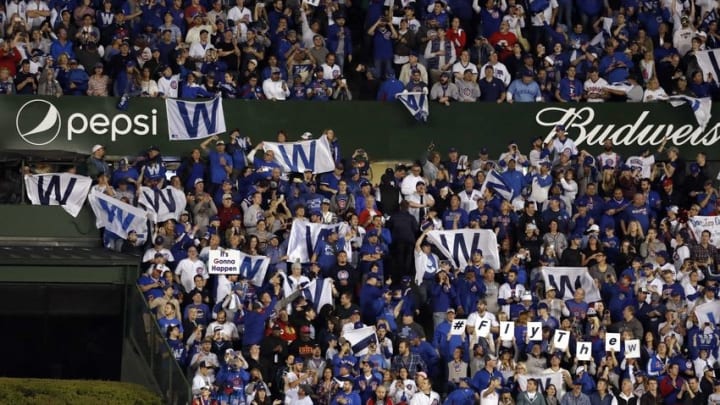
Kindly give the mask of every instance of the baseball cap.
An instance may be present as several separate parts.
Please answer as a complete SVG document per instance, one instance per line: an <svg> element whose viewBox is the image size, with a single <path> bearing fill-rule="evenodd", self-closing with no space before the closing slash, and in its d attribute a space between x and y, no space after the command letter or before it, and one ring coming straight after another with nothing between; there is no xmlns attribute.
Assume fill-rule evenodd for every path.
<svg viewBox="0 0 720 405"><path fill-rule="evenodd" d="M105 147L99 144L97 144L92 147L92 153L94 153L99 150L104 148Z"/></svg>
<svg viewBox="0 0 720 405"><path fill-rule="evenodd" d="M199 183L204 183L204 182L203 178L199 178L195 179L195 180L193 184L195 185Z"/></svg>

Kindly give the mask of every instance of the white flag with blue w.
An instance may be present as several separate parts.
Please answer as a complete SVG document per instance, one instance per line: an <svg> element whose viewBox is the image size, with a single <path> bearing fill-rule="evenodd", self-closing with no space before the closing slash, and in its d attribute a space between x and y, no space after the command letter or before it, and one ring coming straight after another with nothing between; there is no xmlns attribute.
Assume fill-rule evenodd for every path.
<svg viewBox="0 0 720 405"><path fill-rule="evenodd" d="M303 295L309 303L311 303L318 314L325 305L329 305L333 306L332 289L332 280L328 278L316 278L304 287L302 291Z"/></svg>
<svg viewBox="0 0 720 405"><path fill-rule="evenodd" d="M404 105L416 120L426 122L429 116L428 92L426 87L422 92L409 92L406 90L400 93L396 94L396 98Z"/></svg>
<svg viewBox="0 0 720 405"><path fill-rule="evenodd" d="M691 106L698 124L703 131L711 119L711 114L712 102L710 97L702 98L697 98L681 95L669 96L669 101L673 107L676 107L686 103Z"/></svg>
<svg viewBox="0 0 720 405"><path fill-rule="evenodd" d="M513 191L509 185L505 181L500 174L500 173L495 170L491 170L487 175L485 181L482 186L480 192L483 196L488 187L496 193L506 200L511 201L513 195Z"/></svg>
<svg viewBox="0 0 720 405"><path fill-rule="evenodd" d="M257 287L262 287L270 263L270 259L266 256L260 256L250 255L240 251L238 251L239 261L239 274L244 278L248 280Z"/></svg>
<svg viewBox="0 0 720 405"><path fill-rule="evenodd" d="M77 217L84 203L92 184L92 179L89 177L67 173L50 173L48 174L42 174L26 175L24 179L27 196L33 205L60 205L67 212L74 217Z"/></svg>
<svg viewBox="0 0 720 405"><path fill-rule="evenodd" d="M703 73L703 79L707 79L708 74L712 74L713 79L717 85L720 85L720 49L712 49L708 50L700 51L695 52L696 59L700 68Z"/></svg>
<svg viewBox="0 0 720 405"><path fill-rule="evenodd" d="M342 336L350 343L355 356L362 356L367 354L369 345L373 342L377 345L378 343L375 326L368 326L362 328L347 330Z"/></svg>
<svg viewBox="0 0 720 405"><path fill-rule="evenodd" d="M169 139L172 141L177 140L196 140L206 138L226 131L226 127L222 102L222 98L219 96L211 100L195 102L172 99L166 99L166 109L168 124Z"/></svg>
<svg viewBox="0 0 720 405"><path fill-rule="evenodd" d="M134 231L140 241L145 241L147 234L147 213L145 210L135 207L120 200L94 190L88 195L88 200L96 218L96 227L99 229L104 228L109 231L122 238L126 239L129 232Z"/></svg>
<svg viewBox="0 0 720 405"><path fill-rule="evenodd" d="M303 173L307 169L311 170L315 173L323 173L333 171L335 167L335 160L333 157L329 143L325 135L315 140L307 140L295 142L280 143L272 142L262 142L264 152L272 151L274 156L274 161L280 165L286 173L291 172Z"/></svg>
<svg viewBox="0 0 720 405"><path fill-rule="evenodd" d="M720 322L720 302L716 301L712 301L706 303L695 306L694 311L697 317L698 321L698 325L704 325L708 323L711 325L715 325Z"/></svg>

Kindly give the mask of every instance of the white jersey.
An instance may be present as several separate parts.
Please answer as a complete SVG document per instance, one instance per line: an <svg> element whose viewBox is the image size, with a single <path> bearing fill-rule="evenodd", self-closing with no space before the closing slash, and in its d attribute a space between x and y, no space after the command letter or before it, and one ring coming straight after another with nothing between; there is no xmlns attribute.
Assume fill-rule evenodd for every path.
<svg viewBox="0 0 720 405"><path fill-rule="evenodd" d="M233 6L228 12L227 18L235 23L236 26L240 24L240 23L244 18L246 23L251 23L253 20L252 16L252 12L249 8L245 7Z"/></svg>
<svg viewBox="0 0 720 405"><path fill-rule="evenodd" d="M480 71L485 72L486 67L493 67L493 76L498 79L502 81L506 87L510 84L512 78L506 66L502 62L498 62L493 65L489 63L485 64Z"/></svg>
<svg viewBox="0 0 720 405"><path fill-rule="evenodd" d="M388 396L393 399L393 403L398 403L413 399L412 398L417 392L417 387L415 381L411 379L407 379L403 381L396 380L389 386L388 391Z"/></svg>
<svg viewBox="0 0 720 405"><path fill-rule="evenodd" d="M289 89L283 80L273 81L270 77L264 81L262 86L265 97L269 100L285 100L290 94Z"/></svg>
<svg viewBox="0 0 720 405"><path fill-rule="evenodd" d="M202 275L204 279L208 279L209 275L205 264L202 260L198 259L194 261L189 258L186 258L180 261L175 271L175 273L179 278L185 292L189 292L194 289L195 285L193 280L196 275Z"/></svg>
<svg viewBox="0 0 720 405"><path fill-rule="evenodd" d="M607 81L602 78L598 78L598 80L594 82L588 78L584 83L584 87L587 98L587 102L602 102L606 101L602 98L602 94L605 90L608 85Z"/></svg>
<svg viewBox="0 0 720 405"><path fill-rule="evenodd" d="M476 65L472 63L468 62L468 63L464 65L460 60L453 65L452 70L454 76L456 77L460 76L461 78L465 71L465 70L469 69L472 70L473 75L477 76L478 74L478 70Z"/></svg>
<svg viewBox="0 0 720 405"><path fill-rule="evenodd" d="M164 248L157 250L153 248L149 248L144 254L142 261L147 262L152 261L154 258L156 253L162 254L167 262L173 262L174 258L172 254L168 249Z"/></svg>
<svg viewBox="0 0 720 405"><path fill-rule="evenodd" d="M188 57L195 59L203 59L205 56L207 51L215 48L213 44L208 40L208 42L204 44L199 41L192 43L192 44L189 50Z"/></svg>
<svg viewBox="0 0 720 405"><path fill-rule="evenodd" d="M411 405L440 405L440 398L438 393L432 390L429 395L423 392L419 392L415 394L412 398L409 403Z"/></svg>
<svg viewBox="0 0 720 405"><path fill-rule="evenodd" d="M635 175L640 178L650 178L652 172L652 168L655 163L654 155L650 155L646 157L638 156L634 156L628 157L624 163L630 167Z"/></svg>
<svg viewBox="0 0 720 405"><path fill-rule="evenodd" d="M499 287L498 294L498 299L503 299L507 300L511 297L521 297L525 290L524 285L517 283L513 289L508 283L504 283ZM503 305L500 309L504 312L509 316L510 314L510 305Z"/></svg>
<svg viewBox="0 0 720 405"><path fill-rule="evenodd" d="M668 100L668 96L663 88L659 87L659 88L654 90L648 89L644 90L642 101L644 102L648 102L663 101Z"/></svg>
<svg viewBox="0 0 720 405"><path fill-rule="evenodd" d="M168 78L164 76L157 80L158 92L159 95L163 95L168 98L177 98L178 96L179 87L180 79L179 75L173 75Z"/></svg>
<svg viewBox="0 0 720 405"><path fill-rule="evenodd" d="M573 140L566 136L565 140L561 141L558 137L555 137L552 143L552 150L556 154L556 158L560 154L569 151L571 155L578 155L578 150Z"/></svg>
<svg viewBox="0 0 720 405"><path fill-rule="evenodd" d="M425 194L421 197L418 193L414 193L405 197L406 201L418 204L434 204L434 198L429 194ZM420 208L410 207L408 210L409 213L415 217L419 224L425 219L420 217ZM428 213L429 207L425 207L425 213Z"/></svg>
<svg viewBox="0 0 720 405"><path fill-rule="evenodd" d="M417 285L421 285L424 278L432 276L436 274L439 269L439 260L438 256L432 253L428 255L421 251L415 250L415 265L416 271L415 280Z"/></svg>
<svg viewBox="0 0 720 405"><path fill-rule="evenodd" d="M327 80L333 80L338 78L342 75L342 71L339 65L335 64L331 66L325 63L324 62L321 66L322 70L323 68L324 78Z"/></svg>
<svg viewBox="0 0 720 405"><path fill-rule="evenodd" d="M498 405L499 403L499 395L497 391L494 391L489 394L490 395L484 396L488 393L485 390L481 393L480 398L480 405Z"/></svg>
<svg viewBox="0 0 720 405"><path fill-rule="evenodd" d="M401 193L405 196L413 195L416 191L417 182L424 181L424 178L420 176L409 174L402 181L400 186L401 188Z"/></svg>
<svg viewBox="0 0 720 405"><path fill-rule="evenodd" d="M457 194L460 199L460 207L467 212L469 212L477 208L477 200L483 197L479 190L473 189L469 192L466 190L461 191Z"/></svg>

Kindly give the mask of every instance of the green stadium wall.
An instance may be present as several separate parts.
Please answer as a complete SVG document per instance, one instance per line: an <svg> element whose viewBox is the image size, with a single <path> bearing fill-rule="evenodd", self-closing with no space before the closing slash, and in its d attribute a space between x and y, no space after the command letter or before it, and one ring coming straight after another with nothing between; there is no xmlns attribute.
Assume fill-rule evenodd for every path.
<svg viewBox="0 0 720 405"><path fill-rule="evenodd" d="M636 154L645 147L659 145L665 136L670 136L668 146L677 145L685 157L693 157L699 151L720 150L720 138L717 121L712 120L705 130L699 127L689 106L673 107L666 103L641 104L623 103L589 104L513 104L456 103L448 107L435 104L430 105L430 116L427 123L416 122L401 104L357 101L321 103L315 102L263 102L239 100L223 100L227 129L239 128L243 136L250 136L255 144L261 140L274 140L277 131L284 128L294 140L306 130L318 135L326 128L333 128L338 136L344 155L349 156L355 148L364 148L373 160L415 159L421 155L432 140L442 152L453 146L473 156L484 145L493 156L505 151L509 141L514 140L523 148L528 147L533 137L540 136L549 139L556 124L563 123L579 147L597 153L604 139L611 138L619 152L626 156ZM201 141L169 141L165 103L159 99L132 99L128 111L116 110L116 98L63 97L55 99L23 96L2 97L0 112L0 150L26 153L59 151L88 154L93 144L105 144L109 156L136 155L150 145L158 145L164 155L177 156L186 154ZM715 117L720 116L720 105L712 109Z"/></svg>

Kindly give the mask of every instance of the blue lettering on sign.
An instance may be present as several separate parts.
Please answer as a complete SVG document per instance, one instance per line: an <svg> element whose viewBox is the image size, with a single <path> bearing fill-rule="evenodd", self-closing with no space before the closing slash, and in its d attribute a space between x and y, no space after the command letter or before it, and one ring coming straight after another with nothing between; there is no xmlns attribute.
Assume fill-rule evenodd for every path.
<svg viewBox="0 0 720 405"><path fill-rule="evenodd" d="M54 194L54 200L58 202L61 205L65 205L70 195L71 195L77 180L76 178L71 178L67 185L65 190L61 192L61 180L60 176L51 176L46 188L45 187L45 178L49 176L39 176L37 185L38 187L38 195L41 205L49 205L51 195Z"/></svg>
<svg viewBox="0 0 720 405"><path fill-rule="evenodd" d="M541 378L536 378L536 380L538 383L538 391L540 392L544 392L546 388L547 387L552 384L552 379L550 378L546 378L544 382Z"/></svg>
<svg viewBox="0 0 720 405"><path fill-rule="evenodd" d="M127 231L135 218L134 214L126 212L121 208L117 206L108 204L106 200L98 198L98 202L103 210L107 213L108 222L110 223L117 222L121 226L123 230Z"/></svg>
<svg viewBox="0 0 720 405"><path fill-rule="evenodd" d="M459 266L459 260L462 256L466 262L469 262L472 252L478 249L480 242L480 233L474 233L471 243L471 249L468 250L464 236L465 235L459 234L455 235L452 244L452 249L447 240L447 236L442 234L440 236L440 242L445 249L450 252L452 256Z"/></svg>
<svg viewBox="0 0 720 405"><path fill-rule="evenodd" d="M250 257L244 257L241 261L239 265L239 271L241 275L245 278L249 280L253 280L257 274L262 268L264 263L264 259L262 258L254 260Z"/></svg>
<svg viewBox="0 0 720 405"><path fill-rule="evenodd" d="M557 291L558 297L566 297L565 289L567 288L571 293L570 295L574 295L575 290L582 287L581 278L576 276L574 283L571 281L569 276L565 275L558 276L560 280L556 281L556 276L548 273L548 282L549 286L553 286Z"/></svg>
<svg viewBox="0 0 720 405"><path fill-rule="evenodd" d="M206 133L211 134L216 132L216 120L219 115L217 112L220 102L218 97L212 102L210 112L204 103L191 103L192 107L188 109L187 102L177 101L177 106L187 133L190 138L197 138L199 129L202 128L206 129ZM190 110L192 110L192 121L190 118ZM202 122L200 122L200 117L202 117Z"/></svg>
<svg viewBox="0 0 720 405"><path fill-rule="evenodd" d="M143 193L147 200L150 204L155 213L159 213L160 203L161 199L163 204L169 212L176 212L176 202L172 194L172 190L168 189L160 190L153 189L154 196L151 197L144 189Z"/></svg>
<svg viewBox="0 0 720 405"><path fill-rule="evenodd" d="M302 172L305 168L314 169L315 165L316 147L316 141L310 141L308 154L304 148L304 144L282 145L278 145L282 158L287 166L289 167L291 172ZM292 158L289 157L287 149L292 146ZM302 163L302 166L301 166L297 163Z"/></svg>

